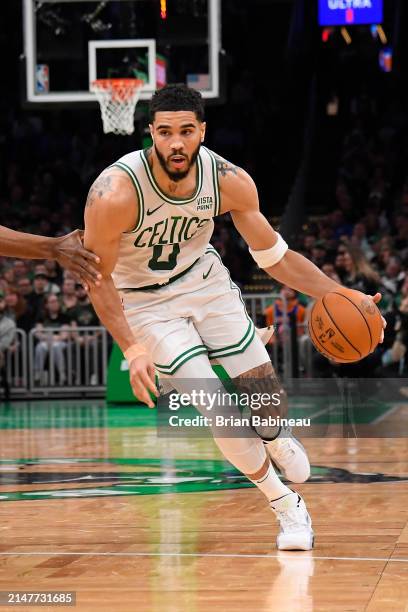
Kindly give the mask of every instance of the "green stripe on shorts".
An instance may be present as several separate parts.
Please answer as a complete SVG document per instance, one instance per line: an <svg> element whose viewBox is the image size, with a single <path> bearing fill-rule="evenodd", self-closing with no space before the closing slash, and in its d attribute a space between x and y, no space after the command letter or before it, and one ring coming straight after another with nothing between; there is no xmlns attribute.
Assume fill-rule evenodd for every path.
<svg viewBox="0 0 408 612"><path fill-rule="evenodd" d="M154 364L157 370L161 373L170 375L174 374L180 366L190 359L196 356L207 352L207 348L203 345L198 345L189 349L188 349L176 357L169 365L159 364L156 363Z"/></svg>
<svg viewBox="0 0 408 612"><path fill-rule="evenodd" d="M233 345L209 351L209 358L212 359L220 358L237 354L244 352L254 338L255 334L255 327L251 320L248 330L241 341Z"/></svg>
<svg viewBox="0 0 408 612"><path fill-rule="evenodd" d="M224 265L220 256L216 250L210 245L205 252L207 254L211 254L218 258L221 264L228 273L230 285L231 289L237 291L238 295L243 307L244 313L248 321L248 327L242 339L237 343L217 349L209 349L209 358L214 359L241 353L247 348L254 338L255 334L255 326L247 313L240 289L232 280L228 269Z"/></svg>

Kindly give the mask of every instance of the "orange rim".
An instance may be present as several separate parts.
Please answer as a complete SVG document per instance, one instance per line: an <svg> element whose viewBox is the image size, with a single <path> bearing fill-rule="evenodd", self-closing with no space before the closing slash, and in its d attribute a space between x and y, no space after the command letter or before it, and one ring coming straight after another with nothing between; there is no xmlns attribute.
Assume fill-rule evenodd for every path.
<svg viewBox="0 0 408 612"><path fill-rule="evenodd" d="M144 85L144 81L140 79L124 78L115 78L113 79L97 79L92 82L92 89L102 91L110 92L113 98L119 97L124 100L132 96L135 91Z"/></svg>

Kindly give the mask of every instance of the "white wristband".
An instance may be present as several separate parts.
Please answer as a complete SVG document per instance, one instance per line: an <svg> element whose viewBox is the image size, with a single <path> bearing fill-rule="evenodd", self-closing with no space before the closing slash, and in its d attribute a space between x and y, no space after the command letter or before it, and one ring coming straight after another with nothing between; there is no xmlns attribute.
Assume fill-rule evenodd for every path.
<svg viewBox="0 0 408 612"><path fill-rule="evenodd" d="M275 245L268 249L264 250L254 251L249 247L249 251L251 255L257 264L261 268L267 268L275 265L283 258L286 253L288 249L288 245L279 233L277 233L278 239Z"/></svg>
<svg viewBox="0 0 408 612"><path fill-rule="evenodd" d="M143 345L139 344L134 344L124 351L124 356L130 365L131 361L136 358L142 355L144 355L148 353L146 348Z"/></svg>

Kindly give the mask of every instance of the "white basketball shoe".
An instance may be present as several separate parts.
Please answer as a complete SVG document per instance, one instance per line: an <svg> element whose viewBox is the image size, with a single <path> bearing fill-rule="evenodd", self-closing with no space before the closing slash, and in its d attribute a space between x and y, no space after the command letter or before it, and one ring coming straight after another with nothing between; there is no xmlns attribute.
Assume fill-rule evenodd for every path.
<svg viewBox="0 0 408 612"><path fill-rule="evenodd" d="M270 502L271 508L275 514L280 525L280 532L277 537L277 546L279 550L311 550L314 545L314 533L312 527L312 523L305 504L303 500L298 493L294 492Z"/></svg>
<svg viewBox="0 0 408 612"><path fill-rule="evenodd" d="M310 476L310 463L305 448L293 435L290 428L282 427L278 437L270 441L263 441L273 462L286 479L294 483L304 483Z"/></svg>

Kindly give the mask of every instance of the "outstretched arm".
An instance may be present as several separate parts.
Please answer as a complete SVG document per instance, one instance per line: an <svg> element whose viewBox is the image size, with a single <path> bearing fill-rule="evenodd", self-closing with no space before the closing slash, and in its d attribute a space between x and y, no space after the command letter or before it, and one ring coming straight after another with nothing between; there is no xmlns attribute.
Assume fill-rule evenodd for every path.
<svg viewBox="0 0 408 612"><path fill-rule="evenodd" d="M273 278L284 284L289 286L304 294L317 298L323 297L326 293L339 289L339 284L327 276L314 264L302 255L289 248L283 258L274 266L265 268L266 272ZM259 211L251 214L238 212L230 212L235 226L252 250L265 250L274 246L278 238L276 233L262 214Z"/></svg>
<svg viewBox="0 0 408 612"><path fill-rule="evenodd" d="M219 162L219 177L221 192L221 212L230 212L234 225L248 245L254 251L261 251L269 249L275 245L278 239L278 235L260 211L258 195L255 184L251 177L244 171L223 160L222 166ZM273 266L264 269L268 274L280 282L312 297L319 298L331 291L338 289L339 284L328 277L310 261L298 253L289 249L281 260Z"/></svg>
<svg viewBox="0 0 408 612"><path fill-rule="evenodd" d="M62 266L70 270L84 282L98 283L99 273L95 266L100 261L97 256L83 248L81 230L76 230L65 236L54 238L25 233L12 230L0 225L0 255L9 257L13 257L29 259L52 259L57 261Z"/></svg>
<svg viewBox="0 0 408 612"><path fill-rule="evenodd" d="M154 367L146 348L137 344L124 314L119 294L115 287L111 276L117 261L121 234L134 226L138 214L135 205L136 196L133 188L125 174L117 170L106 170L95 182L89 193L85 210L85 228L84 245L100 257L102 278L98 287L91 287L90 297L98 317L111 334L128 360L130 368L130 380L134 394L152 408L154 405L147 390L157 393L154 382Z"/></svg>
<svg viewBox="0 0 408 612"><path fill-rule="evenodd" d="M30 234L12 230L0 225L0 255L10 257L33 259L55 259L55 239L47 237Z"/></svg>
<svg viewBox="0 0 408 612"><path fill-rule="evenodd" d="M278 242L278 235L260 211L258 195L254 181L246 172L223 159L218 157L218 170L221 193L221 212L230 212L234 224L238 231L251 249L256 252L270 249ZM324 296L328 292L338 289L340 285L327 276L309 260L295 251L288 249L283 257L275 265L264 268L271 277L305 294L317 299ZM376 296L370 296L377 304L381 299L381 294L377 292ZM383 318L384 329L386 324Z"/></svg>

